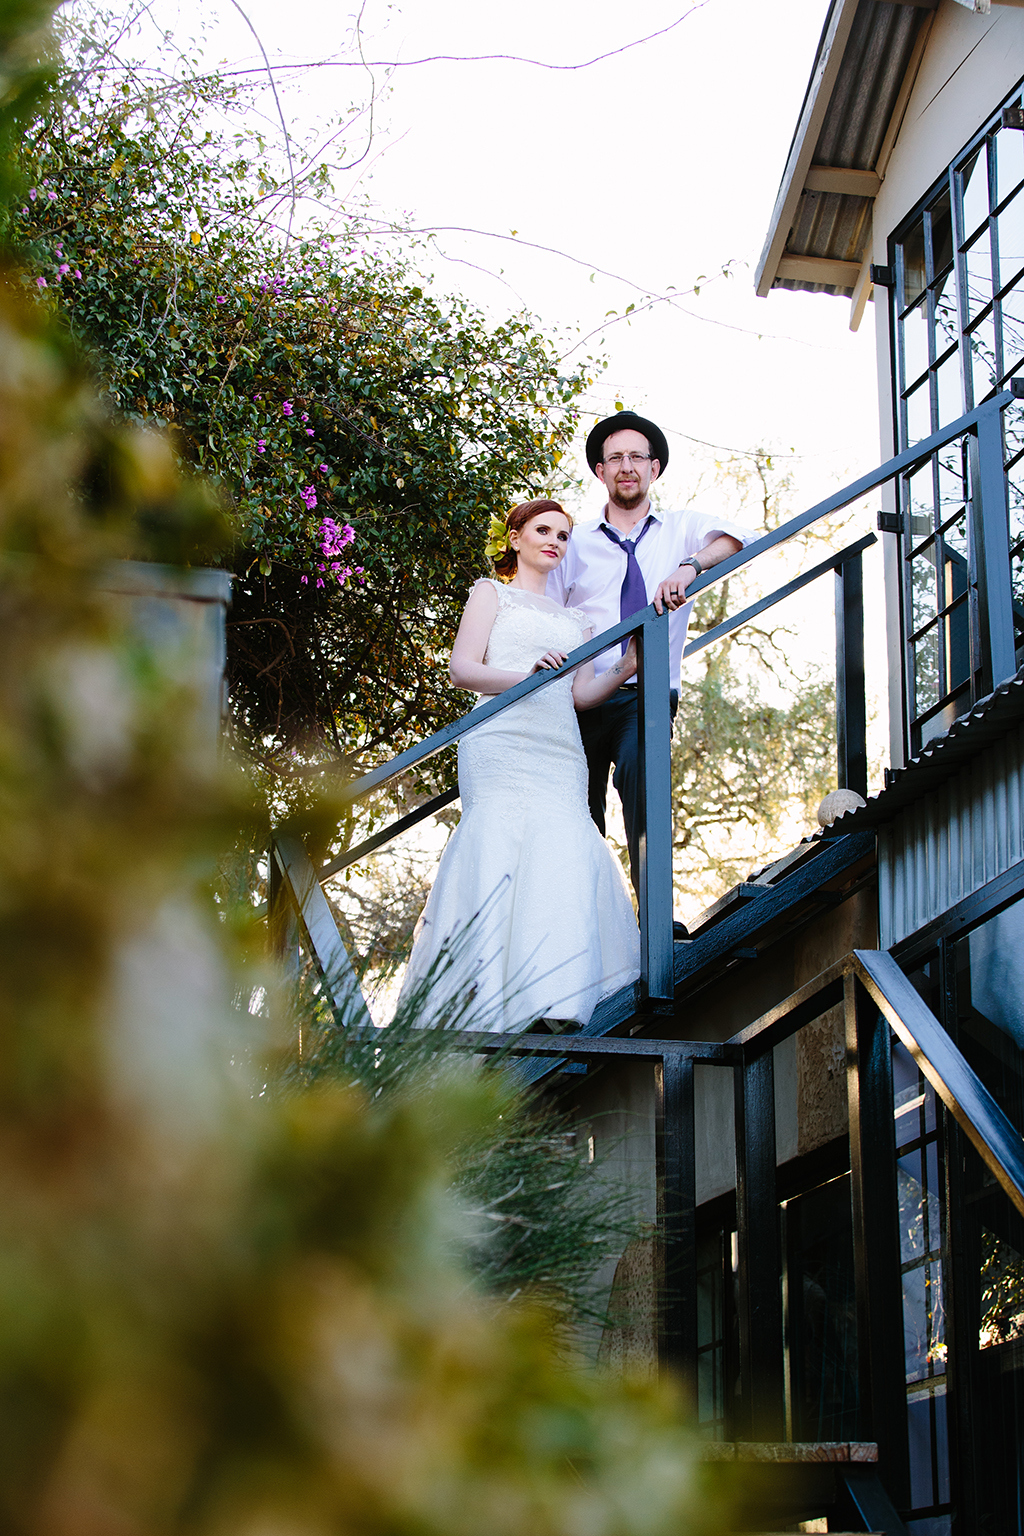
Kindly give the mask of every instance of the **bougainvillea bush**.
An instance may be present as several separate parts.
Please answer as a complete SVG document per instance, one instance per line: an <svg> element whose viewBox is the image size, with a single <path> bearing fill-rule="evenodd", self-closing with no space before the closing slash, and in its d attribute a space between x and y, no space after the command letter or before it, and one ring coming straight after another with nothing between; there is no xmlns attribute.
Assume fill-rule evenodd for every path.
<svg viewBox="0 0 1024 1536"><path fill-rule="evenodd" d="M120 63L108 25L73 7L63 35L66 89L39 110L20 147L25 189L9 231L22 252L24 285L87 346L115 414L167 427L179 458L221 485L235 530L229 562L239 579L230 632L230 675L236 717L250 745L272 765L283 750L342 755L352 767L428 733L463 708L446 679L446 655L468 587L482 571L488 516L549 483L575 424L574 402L585 382L586 366L566 374L528 315L491 326L461 298L436 298L405 261L377 249L333 196L327 172L315 164L302 174L298 212L231 86L214 74L159 79Z"/></svg>

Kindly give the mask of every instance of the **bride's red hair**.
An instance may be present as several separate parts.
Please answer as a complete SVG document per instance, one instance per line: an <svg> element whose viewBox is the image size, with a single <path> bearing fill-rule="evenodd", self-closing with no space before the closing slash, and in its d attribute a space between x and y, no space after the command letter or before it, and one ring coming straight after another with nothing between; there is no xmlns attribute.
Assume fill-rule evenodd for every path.
<svg viewBox="0 0 1024 1536"><path fill-rule="evenodd" d="M548 499L540 499L519 504L511 509L505 518L506 534L521 530L533 517L546 512L556 512L565 517L571 530L573 526L573 518L558 502ZM515 574L517 567L517 552L509 546L504 553L493 561L495 573L504 578L509 579Z"/></svg>

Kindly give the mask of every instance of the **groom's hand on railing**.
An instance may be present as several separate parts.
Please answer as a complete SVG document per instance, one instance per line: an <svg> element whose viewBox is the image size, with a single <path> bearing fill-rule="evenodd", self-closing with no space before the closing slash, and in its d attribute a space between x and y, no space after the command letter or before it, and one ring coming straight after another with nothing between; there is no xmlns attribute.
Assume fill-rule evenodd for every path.
<svg viewBox="0 0 1024 1536"><path fill-rule="evenodd" d="M660 616L666 607L671 612L679 608L686 600L686 589L689 583L696 579L697 572L690 564L680 567L658 585L651 601Z"/></svg>

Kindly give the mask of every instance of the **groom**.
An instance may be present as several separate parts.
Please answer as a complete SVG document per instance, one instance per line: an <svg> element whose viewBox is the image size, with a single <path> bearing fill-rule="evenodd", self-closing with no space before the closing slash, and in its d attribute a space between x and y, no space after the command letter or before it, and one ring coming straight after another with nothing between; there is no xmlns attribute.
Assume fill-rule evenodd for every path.
<svg viewBox="0 0 1024 1536"><path fill-rule="evenodd" d="M563 562L548 577L547 594L560 603L584 609L596 635L653 602L658 613L669 610L670 681L672 718L677 708L681 661L692 602L686 599L686 590L702 573L750 543L756 534L722 519L692 511L664 512L652 508L648 490L668 464L669 450L664 433L653 422L626 410L597 423L586 441L588 465L607 491L608 499L599 523L576 527ZM589 807L599 831L604 834L609 766L614 765L613 783L622 803L634 889L639 879L640 774L637 685L631 680L601 705L578 716L589 772ZM597 675L613 665L619 653L617 646L594 660Z"/></svg>

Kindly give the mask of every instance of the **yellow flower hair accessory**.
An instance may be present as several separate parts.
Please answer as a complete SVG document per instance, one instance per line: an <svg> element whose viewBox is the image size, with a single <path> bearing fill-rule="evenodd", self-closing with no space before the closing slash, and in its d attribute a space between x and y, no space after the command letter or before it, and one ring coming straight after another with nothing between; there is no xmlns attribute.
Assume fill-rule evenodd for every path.
<svg viewBox="0 0 1024 1536"><path fill-rule="evenodd" d="M498 559L509 550L509 538L507 525L505 519L492 515L489 522L488 536L485 551L486 556L493 561Z"/></svg>

